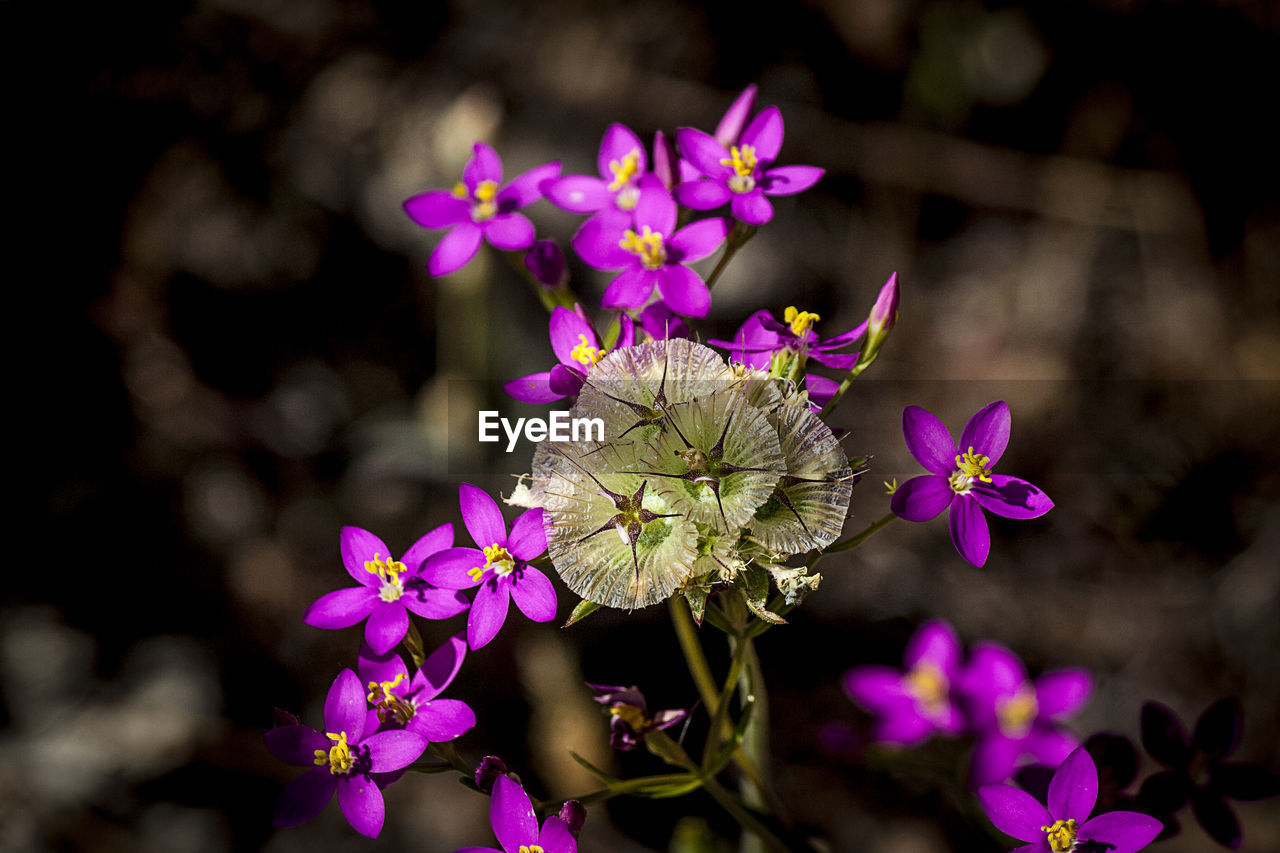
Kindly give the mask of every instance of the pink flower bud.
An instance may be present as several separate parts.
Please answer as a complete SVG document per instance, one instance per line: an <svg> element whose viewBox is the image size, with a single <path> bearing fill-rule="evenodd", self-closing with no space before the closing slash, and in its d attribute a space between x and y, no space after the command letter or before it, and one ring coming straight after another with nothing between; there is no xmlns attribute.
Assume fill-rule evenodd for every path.
<svg viewBox="0 0 1280 853"><path fill-rule="evenodd" d="M563 805L558 816L563 820L572 834L577 837L586 819L586 810L582 803L576 800L568 800Z"/></svg>
<svg viewBox="0 0 1280 853"><path fill-rule="evenodd" d="M883 286L871 311L869 322L869 336L874 336L886 334L892 329L897 317L899 298L899 289L896 271L889 278Z"/></svg>
<svg viewBox="0 0 1280 853"><path fill-rule="evenodd" d="M523 261L526 267L540 284L548 288L557 288L563 286L567 279L566 261L563 252L554 240L546 239L535 241L525 254Z"/></svg>

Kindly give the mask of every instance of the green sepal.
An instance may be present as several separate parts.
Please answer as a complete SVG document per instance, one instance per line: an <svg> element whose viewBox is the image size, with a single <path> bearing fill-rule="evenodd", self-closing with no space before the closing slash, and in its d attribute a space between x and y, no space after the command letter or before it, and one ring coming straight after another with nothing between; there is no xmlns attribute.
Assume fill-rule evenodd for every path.
<svg viewBox="0 0 1280 853"><path fill-rule="evenodd" d="M603 605L583 599L578 604L572 611L570 616L562 626L562 628L567 628L592 614L602 607Z"/></svg>

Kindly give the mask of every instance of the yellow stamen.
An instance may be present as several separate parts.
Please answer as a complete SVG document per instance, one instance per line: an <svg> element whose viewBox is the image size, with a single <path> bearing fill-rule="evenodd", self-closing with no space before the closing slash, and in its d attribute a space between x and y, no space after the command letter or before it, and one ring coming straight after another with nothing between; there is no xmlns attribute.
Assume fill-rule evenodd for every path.
<svg viewBox="0 0 1280 853"><path fill-rule="evenodd" d="M497 214L497 205L495 199L498 189L498 184L490 179L479 182L474 192L475 203L472 209L472 221L486 221Z"/></svg>
<svg viewBox="0 0 1280 853"><path fill-rule="evenodd" d="M495 574L500 577L510 575L514 570L514 559L506 548L495 543L483 549L486 559L485 565L472 568L467 572L473 581L479 581L484 575L488 569L492 568Z"/></svg>
<svg viewBox="0 0 1280 853"><path fill-rule="evenodd" d="M624 187L636 177L639 172L639 159L640 153L638 149L633 149L624 156L622 161L611 161L609 167L614 177L608 188L611 192L615 192Z"/></svg>
<svg viewBox="0 0 1280 853"><path fill-rule="evenodd" d="M591 344L585 334L580 333L579 336L581 343L573 348L569 356L588 368L597 363L603 358L606 353Z"/></svg>
<svg viewBox="0 0 1280 853"><path fill-rule="evenodd" d="M375 553L374 560L365 562L364 567L369 573L378 575L382 579L383 583L379 591L380 598L385 601L397 601L403 592L403 585L399 575L406 570L406 566L401 562L389 559L383 560L380 553Z"/></svg>
<svg viewBox="0 0 1280 853"><path fill-rule="evenodd" d="M611 716L618 717L635 732L642 733L648 728L650 722L639 707L631 704L619 703L612 706L608 709Z"/></svg>
<svg viewBox="0 0 1280 853"><path fill-rule="evenodd" d="M1024 687L1012 696L998 700L996 709L999 727L1004 734L1011 737L1021 737L1027 734L1038 713L1038 704L1034 690Z"/></svg>
<svg viewBox="0 0 1280 853"><path fill-rule="evenodd" d="M468 196L468 191L466 186L463 182L459 181L452 190L452 195L459 199L466 199Z"/></svg>
<svg viewBox="0 0 1280 853"><path fill-rule="evenodd" d="M518 853L545 853L544 849L539 845L525 845L521 844L518 849Z"/></svg>
<svg viewBox="0 0 1280 853"><path fill-rule="evenodd" d="M793 333L798 337L805 338L816 322L821 319L820 315L805 311L799 311L793 306L788 306L784 313L784 321L788 323Z"/></svg>
<svg viewBox="0 0 1280 853"><path fill-rule="evenodd" d="M963 495L969 491L974 480L989 484L993 481L989 469L990 463L989 456L975 453L974 449L971 445L964 454L955 456L956 471L950 476L950 483L953 491Z"/></svg>
<svg viewBox="0 0 1280 853"><path fill-rule="evenodd" d="M919 662L904 677L907 690L924 708L927 714L938 715L946 710L949 684L947 678L937 666L927 662Z"/></svg>
<svg viewBox="0 0 1280 853"><path fill-rule="evenodd" d="M758 162L752 145L735 146L730 149L730 158L720 160L721 165L732 166L734 173L727 182L730 189L737 193L744 193L752 191L755 187L754 172Z"/></svg>
<svg viewBox="0 0 1280 853"><path fill-rule="evenodd" d="M1075 849L1079 824L1073 819L1055 821L1051 826L1040 826L1041 831L1046 832L1048 844L1054 853L1067 853Z"/></svg>
<svg viewBox="0 0 1280 853"><path fill-rule="evenodd" d="M653 270L659 269L665 264L667 255L662 234L651 231L650 227L645 224L640 235L631 229L627 229L619 245L624 249L640 256L643 265L646 269Z"/></svg>
<svg viewBox="0 0 1280 853"><path fill-rule="evenodd" d="M415 708L400 697L393 695L391 691L407 678L407 673L398 673L394 680L378 682L369 682L368 701L376 708L379 720L385 722L389 716L395 716L402 722L406 722L415 714Z"/></svg>
<svg viewBox="0 0 1280 853"><path fill-rule="evenodd" d="M343 775L349 772L354 764L354 758L347 743L347 734L344 730L338 734L326 733L333 743L328 751L318 749L314 751L315 756L314 763L318 766L329 765L331 775Z"/></svg>

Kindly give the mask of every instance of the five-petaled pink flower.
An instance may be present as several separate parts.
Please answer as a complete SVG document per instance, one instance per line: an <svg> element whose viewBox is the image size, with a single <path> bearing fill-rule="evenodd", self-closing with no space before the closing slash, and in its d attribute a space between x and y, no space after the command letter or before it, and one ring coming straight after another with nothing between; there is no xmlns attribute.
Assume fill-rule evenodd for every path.
<svg viewBox="0 0 1280 853"><path fill-rule="evenodd" d="M493 789L490 811L492 829L502 849L472 846L461 848L453 853L551 853L577 853L577 843L565 821L557 816L548 817L540 829L530 798L519 783L504 775L496 778Z"/></svg>

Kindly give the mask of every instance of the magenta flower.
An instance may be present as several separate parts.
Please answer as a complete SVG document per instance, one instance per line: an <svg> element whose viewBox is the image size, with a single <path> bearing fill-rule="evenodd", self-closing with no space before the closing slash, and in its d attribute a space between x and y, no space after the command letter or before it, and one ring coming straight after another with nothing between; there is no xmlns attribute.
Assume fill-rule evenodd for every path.
<svg viewBox="0 0 1280 853"><path fill-rule="evenodd" d="M886 666L863 666L848 670L843 679L844 689L852 700L878 717L874 734L876 741L909 746L919 744L936 731L948 735L959 735L964 728L965 720L952 694L952 686L957 682L960 672L961 646L950 624L939 620L924 624L908 643L904 656L905 672Z"/></svg>
<svg viewBox="0 0 1280 853"><path fill-rule="evenodd" d="M553 586L545 574L526 563L544 553L547 545L542 508L528 510L514 520L509 538L505 522L495 501L487 493L473 485L464 482L460 487L460 507L464 522L474 541L482 549L454 548L440 552L427 560L422 569L423 576L439 586L450 589L466 589L479 586L468 617L467 636L470 649L475 650L489 643L505 623L511 598L528 618L537 622L548 622L555 617L556 600Z"/></svg>
<svg viewBox="0 0 1280 853"><path fill-rule="evenodd" d="M567 284L568 276L565 257L557 242L552 239L542 239L534 242L523 256L523 264L537 282L545 288L550 289L562 288Z"/></svg>
<svg viewBox="0 0 1280 853"><path fill-rule="evenodd" d="M540 188L549 201L565 210L576 213L593 213L592 219L598 219L624 229L630 223L641 193L641 180L647 173L647 161L644 146L634 132L625 126L615 123L606 130L599 149L597 162L600 178L583 175L569 175L546 180Z"/></svg>
<svg viewBox="0 0 1280 853"><path fill-rule="evenodd" d="M577 853L577 843L565 822L558 816L548 817L539 831L536 815L529 797L520 784L505 776L498 776L494 783L490 811L492 829L502 849L474 846L461 848L453 853L555 853Z"/></svg>
<svg viewBox="0 0 1280 853"><path fill-rule="evenodd" d="M379 655L366 645L362 645L358 658L358 673L361 680L368 688L368 699L374 710L376 723L383 729L404 729L414 732L430 742L443 742L455 739L475 726L475 714L467 704L459 700L438 697L457 675L465 656L466 644L462 636L455 636L431 653L411 677L402 658L393 651Z"/></svg>
<svg viewBox="0 0 1280 853"><path fill-rule="evenodd" d="M1022 663L1011 651L995 643L984 642L976 644L962 679L962 690L967 698L971 727L977 734L977 743L972 757L971 778L974 786L1004 781L1012 774L1022 756L1031 755L1039 764L1056 767L1078 744L1078 740L1060 726L1060 719L1074 714L1088 701L1093 683L1088 672L1082 669L1066 669L1048 672L1031 682Z"/></svg>
<svg viewBox="0 0 1280 853"><path fill-rule="evenodd" d="M496 248L515 251L529 248L535 240L534 226L524 215L514 212L542 198L539 184L558 175L561 167L559 162L548 163L523 173L502 187L503 166L496 152L486 144L478 142L474 146L474 154L464 168L462 179L451 191L437 190L415 195L404 202L404 210L415 223L427 229L450 228L430 256L428 270L432 276L441 276L460 269L474 257L483 238Z"/></svg>
<svg viewBox="0 0 1280 853"><path fill-rule="evenodd" d="M766 197L795 194L813 186L825 174L823 169L806 165L772 167L783 142L784 126L780 111L771 105L757 115L741 134L740 142L727 147L714 137L694 128L679 128L676 133L676 143L681 153L704 177L680 184L674 191L679 204L697 210L709 210L728 203L734 217L747 224L760 225L769 221L773 214L772 205Z"/></svg>
<svg viewBox="0 0 1280 853"><path fill-rule="evenodd" d="M719 122L713 135L715 140L721 145L727 148L737 144L753 108L758 88L753 84L747 86L737 97L727 110Z"/></svg>
<svg viewBox="0 0 1280 853"><path fill-rule="evenodd" d="M655 175L646 175L641 182L641 194L634 212L634 227L624 229L598 219L588 220L574 237L574 247L586 263L600 270L623 270L606 289L602 303L605 309L642 309L656 287L668 306L678 314L703 318L710 308L710 293L703 279L685 264L703 259L711 254L723 243L729 229L724 218L703 219L676 231L677 207L675 200Z"/></svg>
<svg viewBox="0 0 1280 853"><path fill-rule="evenodd" d="M909 479L898 488L891 500L891 510L900 517L913 522L928 521L949 507L949 524L952 541L960 555L973 566L983 566L989 553L990 537L983 509L1007 518L1028 519L1041 516L1053 507L1053 503L1041 489L1026 481L1015 477L990 473L1007 446L1011 420L1007 404L1001 400L986 405L970 418L962 432L960 446L968 449L961 453L946 427L934 416L920 407L908 406L903 412L903 432L910 454L931 473Z"/></svg>
<svg viewBox="0 0 1280 853"><path fill-rule="evenodd" d="M552 348L560 362L549 371L536 373L510 381L503 386L505 391L519 401L538 404L577 395L590 368L606 354L597 335L579 305L572 311L558 305L553 311L549 321L549 334ZM634 341L634 323L628 315L622 315L621 328L616 348L630 347Z"/></svg>
<svg viewBox="0 0 1280 853"><path fill-rule="evenodd" d="M626 751L634 750L650 733L667 729L681 722L688 717L688 711L681 709L672 709L660 711L650 716L644 696L636 686L626 687L586 683L595 694L592 698L603 706L609 715L610 731L610 745L615 749Z"/></svg>
<svg viewBox="0 0 1280 853"><path fill-rule="evenodd" d="M371 775L402 770L418 758L427 746L427 741L418 734L407 730L372 732L368 726L364 691L356 674L345 668L332 684L325 702L323 732L301 724L281 726L266 732L265 745L275 757L291 765L312 768L285 786L275 808L274 825L280 827L299 825L312 819L322 811L336 792L343 815L358 833L377 838L384 823L384 803L380 784Z"/></svg>
<svg viewBox="0 0 1280 853"><path fill-rule="evenodd" d="M978 788L977 796L985 812L997 829L1026 843L1012 853L1065 853L1078 850L1104 850L1108 853L1135 853L1153 841L1162 829L1161 821L1147 815L1129 811L1109 812L1090 817L1095 807L1098 789L1097 769L1088 751L1081 747L1071 752L1060 764L1049 785L1046 807L1029 794L1010 785L988 784Z"/></svg>
<svg viewBox="0 0 1280 853"><path fill-rule="evenodd" d="M808 357L825 366L847 371L857 363L858 353L838 353L834 351L856 344L866 331L867 321L839 335L823 341L813 330L815 323L821 319L820 315L788 306L784 313L784 322L779 322L766 310L757 311L740 327L733 341L710 339L709 344L728 350L730 359L754 368L768 370L775 355L790 354Z"/></svg>
<svg viewBox="0 0 1280 853"><path fill-rule="evenodd" d="M324 595L310 606L304 617L306 624L325 629L337 629L349 627L367 618L364 635L370 647L378 654L385 653L402 640L408 629L408 610L433 621L448 618L467 609L467 599L453 589L439 589L426 582L420 572L423 562L427 557L451 546L453 542L453 525L446 523L418 539L399 560L394 560L386 544L374 534L357 527L344 527L341 532L341 552L345 569L361 586L338 590Z"/></svg>

